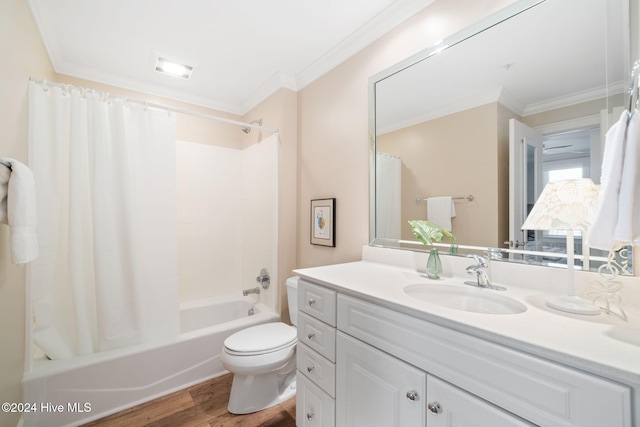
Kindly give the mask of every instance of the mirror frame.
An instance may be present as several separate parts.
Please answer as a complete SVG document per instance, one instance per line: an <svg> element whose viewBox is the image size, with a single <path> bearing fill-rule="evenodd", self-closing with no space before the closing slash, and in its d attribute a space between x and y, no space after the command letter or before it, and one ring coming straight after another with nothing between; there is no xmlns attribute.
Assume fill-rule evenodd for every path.
<svg viewBox="0 0 640 427"><path fill-rule="evenodd" d="M380 238L376 237L376 144L376 84L381 81L400 72L405 69L425 60L493 27L500 23L524 12L539 4L543 3L547 0L517 0L517 1L469 26L447 37L437 44L420 51L370 77L368 84L368 93L369 101L368 108L369 148L369 204L370 219L369 230L369 245L373 246L415 251L426 252L430 248L417 241L412 241ZM567 254L528 251L508 248L494 248L479 246L456 245L464 252L472 253L477 252L493 254L517 254L537 256L549 256L566 258ZM449 244L435 244L431 245L442 248L450 248ZM505 259L505 261L521 263L527 261ZM575 259L581 259L581 255L577 255ZM495 259L502 259L501 255Z"/></svg>

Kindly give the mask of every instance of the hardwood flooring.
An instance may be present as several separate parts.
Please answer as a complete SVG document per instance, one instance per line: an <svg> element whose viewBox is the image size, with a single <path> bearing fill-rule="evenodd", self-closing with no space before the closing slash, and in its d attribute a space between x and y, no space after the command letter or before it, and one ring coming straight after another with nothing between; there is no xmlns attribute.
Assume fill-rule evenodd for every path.
<svg viewBox="0 0 640 427"><path fill-rule="evenodd" d="M84 425L81 427L230 427L234 426L249 427L295 427L295 397L273 407L256 413L244 415L233 415L226 410L232 379L232 374L227 374L123 411Z"/></svg>

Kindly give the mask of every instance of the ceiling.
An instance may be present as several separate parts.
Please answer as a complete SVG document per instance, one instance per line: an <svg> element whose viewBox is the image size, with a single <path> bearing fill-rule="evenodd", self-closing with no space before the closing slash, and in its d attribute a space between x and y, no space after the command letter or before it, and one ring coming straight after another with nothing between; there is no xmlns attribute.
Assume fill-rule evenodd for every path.
<svg viewBox="0 0 640 427"><path fill-rule="evenodd" d="M361 1L325 0L316 2L296 0L189 0L185 1L165 0L27 0L55 70L59 73L187 102L237 114L243 114L282 87L299 90L430 4L434 0L373 0ZM167 58L195 66L192 76L187 80L164 75L155 71L155 53Z"/></svg>
<svg viewBox="0 0 640 427"><path fill-rule="evenodd" d="M598 99L625 91L629 87L625 82L629 74L629 26L625 0L556 0L542 2L515 16L456 44L458 34L442 42L448 47L431 56L380 80L376 85L376 132L381 134L491 102L498 101L521 116L525 116Z"/></svg>

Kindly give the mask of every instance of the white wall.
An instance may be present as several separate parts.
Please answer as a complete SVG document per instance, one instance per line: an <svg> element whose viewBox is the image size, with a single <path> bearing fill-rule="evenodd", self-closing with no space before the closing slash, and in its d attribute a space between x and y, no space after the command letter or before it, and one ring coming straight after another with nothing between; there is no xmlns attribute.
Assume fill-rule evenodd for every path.
<svg viewBox="0 0 640 427"><path fill-rule="evenodd" d="M181 301L189 300L228 293L238 290L240 279L240 217L242 205L241 184L241 150L180 141L176 144L178 204L178 271Z"/></svg>
<svg viewBox="0 0 640 427"><path fill-rule="evenodd" d="M261 268L266 268L270 274L273 286L266 290L261 287L260 300L275 310L277 306L277 293L278 261L277 257L278 241L278 136L274 135L258 143L242 150L242 212L240 237L241 253L240 259L242 263L240 289L246 289L259 286L256 280Z"/></svg>
<svg viewBox="0 0 640 427"><path fill-rule="evenodd" d="M226 294L257 286L255 279L263 267L276 274L275 254L277 207L277 141L274 137L248 147L242 150L182 141L176 143L178 203L178 272L181 301L197 299ZM260 296L275 309L275 292Z"/></svg>

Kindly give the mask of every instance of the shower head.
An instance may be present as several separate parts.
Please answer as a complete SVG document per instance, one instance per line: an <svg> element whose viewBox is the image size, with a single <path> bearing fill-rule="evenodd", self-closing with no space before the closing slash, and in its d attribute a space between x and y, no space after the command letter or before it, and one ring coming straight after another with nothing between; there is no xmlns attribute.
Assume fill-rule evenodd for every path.
<svg viewBox="0 0 640 427"><path fill-rule="evenodd" d="M244 133L248 134L250 133L252 128L250 127L243 127L242 130ZM256 123L260 126L262 126L262 119L258 119L260 120L255 120L249 123L249 124L253 124Z"/></svg>

